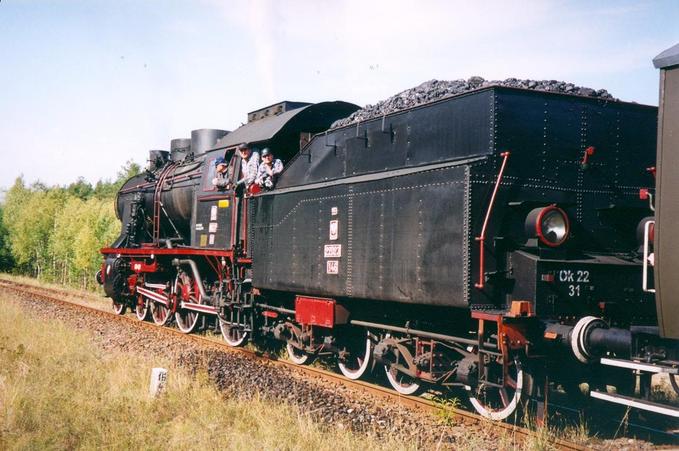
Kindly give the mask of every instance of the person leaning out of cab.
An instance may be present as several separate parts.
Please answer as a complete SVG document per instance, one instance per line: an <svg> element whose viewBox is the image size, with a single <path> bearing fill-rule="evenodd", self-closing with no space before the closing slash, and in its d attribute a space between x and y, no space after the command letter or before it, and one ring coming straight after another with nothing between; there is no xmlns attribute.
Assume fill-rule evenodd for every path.
<svg viewBox="0 0 679 451"><path fill-rule="evenodd" d="M215 176L212 181L214 186L221 190L227 189L229 185L228 166L225 159L223 157L219 157L215 159Z"/></svg>
<svg viewBox="0 0 679 451"><path fill-rule="evenodd" d="M270 190L274 188L277 177L283 171L283 162L279 159L274 159L274 156L270 149L266 148L261 153L262 161L259 166L255 183L264 189Z"/></svg>
<svg viewBox="0 0 679 451"><path fill-rule="evenodd" d="M247 191L255 181L257 176L257 172L260 161L260 156L258 152L252 150L247 143L241 143L237 149L241 158L241 178L236 182L236 186L244 186Z"/></svg>

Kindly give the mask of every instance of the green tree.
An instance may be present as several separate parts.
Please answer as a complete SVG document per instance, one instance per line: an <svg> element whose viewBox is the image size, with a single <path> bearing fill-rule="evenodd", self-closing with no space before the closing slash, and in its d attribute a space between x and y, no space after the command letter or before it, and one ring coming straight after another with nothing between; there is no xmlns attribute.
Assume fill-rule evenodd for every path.
<svg viewBox="0 0 679 451"><path fill-rule="evenodd" d="M132 160L128 160L118 172L116 181L114 183L117 192L128 179L134 176L139 175L142 171L141 166Z"/></svg>
<svg viewBox="0 0 679 451"><path fill-rule="evenodd" d="M115 181L111 181L110 179L100 180L95 184L93 191L93 195L99 199L110 198L115 198L115 196L124 183L130 178L141 173L142 169L140 165L129 159L120 169L117 173Z"/></svg>
<svg viewBox="0 0 679 451"><path fill-rule="evenodd" d="M91 184L88 182L82 176L77 179L77 181L69 185L66 189L67 193L82 200L86 200L93 194L94 190Z"/></svg>
<svg viewBox="0 0 679 451"><path fill-rule="evenodd" d="M18 218L22 217L26 204L32 195L32 191L26 186L23 176L16 178L14 183L11 188L7 191L3 208L3 221L8 233L8 237L7 244L10 250L18 272L31 271L32 267L28 264L28 260L18 257L18 253L23 249L19 242L20 228Z"/></svg>
<svg viewBox="0 0 679 451"><path fill-rule="evenodd" d="M5 211L4 207L0 204L0 271L9 271L13 269L14 265L9 239L9 231L6 226L4 217Z"/></svg>
<svg viewBox="0 0 679 451"><path fill-rule="evenodd" d="M90 199L85 203L80 220L83 225L76 234L73 249L74 258L73 267L75 272L83 281L83 288L89 288L94 275L101 265L101 256L99 252L101 248L107 246L118 236L120 224L115 216L112 202L106 200Z"/></svg>
<svg viewBox="0 0 679 451"><path fill-rule="evenodd" d="M77 284L89 289L93 286L92 277L101 264L100 249L111 244L120 232L120 224L115 215L114 199L119 188L131 177L141 172L141 166L129 160L118 172L115 181L100 180L94 187L82 178L67 186L48 186L39 181L27 186L23 176L18 177L5 196L4 205L0 206L0 270L6 270L13 267L14 271L68 284Z"/></svg>
<svg viewBox="0 0 679 451"><path fill-rule="evenodd" d="M75 272L74 264L76 240L81 229L86 226L84 219L85 201L73 196L69 196L62 208L57 214L55 218L54 230L50 237L50 247L57 262L56 266L55 277L63 284L71 283L73 281Z"/></svg>

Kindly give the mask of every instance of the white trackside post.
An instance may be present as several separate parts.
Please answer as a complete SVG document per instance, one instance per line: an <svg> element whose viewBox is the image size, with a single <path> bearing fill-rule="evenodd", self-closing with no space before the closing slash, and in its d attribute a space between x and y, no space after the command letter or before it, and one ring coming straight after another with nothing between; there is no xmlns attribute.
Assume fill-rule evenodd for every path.
<svg viewBox="0 0 679 451"><path fill-rule="evenodd" d="M163 368L153 368L151 374L150 386L149 391L151 397L155 397L159 395L165 387L167 380L167 376L168 370Z"/></svg>

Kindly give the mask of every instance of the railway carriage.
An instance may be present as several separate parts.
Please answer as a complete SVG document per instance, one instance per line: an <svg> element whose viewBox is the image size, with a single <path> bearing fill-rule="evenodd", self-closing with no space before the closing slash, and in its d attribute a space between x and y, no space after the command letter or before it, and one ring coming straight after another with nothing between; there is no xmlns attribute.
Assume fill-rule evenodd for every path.
<svg viewBox="0 0 679 451"><path fill-rule="evenodd" d="M118 314L132 308L141 321L149 316L160 326L174 321L183 332L217 326L228 343L236 347L249 340L280 340L295 363L303 364L316 357L335 359L344 376L355 379L382 370L392 387L406 395L429 387L465 389L474 408L491 419L505 419L549 381L575 393L580 383L587 382L591 396L678 417L677 410L648 401L652 373L668 373L672 382L679 367L674 291L656 303L653 270L661 288L677 283L659 265L675 254L666 252L653 261L653 242L676 246L653 217L657 136L661 163L679 151L669 132L676 123L677 64L671 53L663 65L664 99L658 136L658 108L611 100L493 86L335 129L330 124L359 108L346 102L283 102L248 114L249 122L234 131L196 130L190 139L171 140L170 151L151 151L149 171L127 181L117 197L117 211L123 225L120 237L102 252L105 258L98 277ZM238 189L217 190L212 184L216 157L228 160L232 182L239 178L240 158L234 150L242 142L270 149L287 163L274 190L251 194ZM663 197L670 198L676 175L659 169Z"/></svg>

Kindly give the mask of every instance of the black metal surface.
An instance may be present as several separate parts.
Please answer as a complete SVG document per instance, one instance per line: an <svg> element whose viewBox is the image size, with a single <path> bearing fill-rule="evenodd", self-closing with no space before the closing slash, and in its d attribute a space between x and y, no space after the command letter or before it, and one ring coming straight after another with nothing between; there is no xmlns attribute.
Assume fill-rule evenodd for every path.
<svg viewBox="0 0 679 451"><path fill-rule="evenodd" d="M247 113L249 123L251 122L282 114L288 111L297 109L308 106L311 104L306 102L286 101L282 101Z"/></svg>
<svg viewBox="0 0 679 451"><path fill-rule="evenodd" d="M630 252L637 247L635 229L639 220L648 214L648 204L638 199L638 190L653 181L646 169L654 160L656 108L573 96L498 87L463 95L319 135L290 162L278 182L279 192L253 198L251 214L255 285L264 288L330 296L387 300L412 303L457 306L501 305L512 300L511 262L504 258L508 250L527 244L523 224L530 209L555 203L569 214L572 234L565 247L594 251ZM479 280L479 253L477 241L501 163L500 152L509 150L511 154L489 223L483 279L487 282L485 290L473 289L473 282ZM340 226L338 244L342 244L338 275L328 275L323 246L333 243L327 236L332 207L338 207ZM397 175L396 171L466 158L481 157L462 164L460 168ZM581 164L586 147L597 148L587 165ZM639 271L639 263L620 262L636 275ZM643 302L635 289L633 302ZM565 253L563 260L578 258Z"/></svg>
<svg viewBox="0 0 679 451"><path fill-rule="evenodd" d="M287 163L298 151L300 147L300 133L317 133L327 129L333 121L348 115L359 108L358 106L347 102L336 101L334 102L323 102L288 111L279 115L270 117L245 124L227 135L213 146L212 150L232 148L243 142L248 143L255 147L268 147L275 153L276 157Z"/></svg>
<svg viewBox="0 0 679 451"><path fill-rule="evenodd" d="M463 229L465 204L466 166L453 167L348 185L336 185L321 189L252 198L251 218L253 269L253 285L261 288L309 293L320 295L390 300L412 303L428 303L438 305L465 306L465 267L459 263L464 260L465 244ZM325 245L341 245L341 257L325 258ZM339 221L337 239L331 239L329 229L333 220ZM338 261L337 274L328 274L328 261Z"/></svg>
<svg viewBox="0 0 679 451"><path fill-rule="evenodd" d="M623 252L629 254L637 249L636 226L641 219L651 213L647 202L639 199L639 188L653 186L653 176L646 169L654 164L655 133L657 109L650 106L507 88L496 88L492 106L494 121L493 131L495 152L507 150L511 152L488 230L494 245L486 251L485 272L489 282L483 291L472 290L471 304L503 303L514 297L503 298L512 282L502 275L512 270L505 259L505 250L525 246L526 238L522 223L533 208L555 204L567 213L571 227L570 237L562 247L573 251L584 250L594 253ZM495 184L501 158L495 157L471 167L471 237L479 235L488 203ZM478 280L478 243L470 242L473 280ZM596 149L586 165L581 164L585 151L590 145ZM559 257L565 259L581 258L576 253ZM634 271L640 273L640 263L637 259Z"/></svg>
<svg viewBox="0 0 679 451"><path fill-rule="evenodd" d="M571 246L589 250L618 250L627 252L637 246L635 231L638 221L651 213L646 202L639 199L639 188L653 186L653 176L645 169L654 165L656 136L657 108L641 105L510 89L497 89L494 103L496 151L509 150L511 154L504 179L503 191L510 201L524 205L513 208L522 219L535 206L555 203L569 214L572 226ZM495 180L499 158L484 166L480 166L473 171L474 184L473 195L481 197L483 204ZM596 152L590 157L586 168L581 164L585 149L592 146ZM519 229L511 230L511 235L519 238L522 234ZM504 213L494 216L499 218L508 213Z"/></svg>
<svg viewBox="0 0 679 451"><path fill-rule="evenodd" d="M163 150L149 150L149 170L154 171L158 170L168 162L170 158L170 152Z"/></svg>
<svg viewBox="0 0 679 451"><path fill-rule="evenodd" d="M296 186L374 172L419 166L467 157L485 155L492 152L492 111L488 108L492 103L492 91L487 90L471 95L467 95L391 115L384 119L374 119L366 122L337 129L317 137L289 163L287 168L278 181L278 187Z"/></svg>
<svg viewBox="0 0 679 451"><path fill-rule="evenodd" d="M219 157L224 155L221 151L211 151L203 155L203 162L200 177L195 187L195 192L192 205L193 211L193 216L191 220L191 246L209 248L229 248L235 244L232 232L234 217L234 212L237 200L232 191L221 190L214 186L212 182L216 174L214 161ZM232 170L237 161L226 160Z"/></svg>
<svg viewBox="0 0 679 451"><path fill-rule="evenodd" d="M191 131L191 152L196 156L202 155L208 150L212 148L218 141L226 136L228 136L229 132L225 130L211 129L200 129Z"/></svg>
<svg viewBox="0 0 679 451"><path fill-rule="evenodd" d="M180 162L184 160L189 153L191 153L191 139L183 138L177 138L171 140L170 145L170 159L175 162Z"/></svg>
<svg viewBox="0 0 679 451"><path fill-rule="evenodd" d="M568 320L590 315L614 318L614 323L626 326L633 324L653 324L655 320L655 306L653 296L643 293L641 289L640 269L638 263L628 261L612 256L598 256L574 258L539 256L526 251L517 251L510 254L509 258L511 270L511 299L535 299L535 312L541 318L547 319Z"/></svg>
<svg viewBox="0 0 679 451"><path fill-rule="evenodd" d="M123 186L117 200L116 211L123 224L123 230L114 247L132 244L136 246L148 241L155 223L159 224L161 238L171 238L184 245L213 248L231 248L239 237L231 233L236 219L234 212L238 202L233 192L218 191L212 183L215 173L214 160L219 156L230 158L233 153L226 153L216 142L227 143L229 135L228 131L212 129L192 130L191 139L175 139L171 141L170 162L165 158L165 154L156 152L151 155L150 173L133 178ZM257 121L254 127L248 127L249 133L263 144L271 145L279 159L297 152L301 133L313 133L326 128L335 120L349 114L359 107L345 102L324 102L277 116ZM136 226L135 243L129 243L129 225L135 210L140 216ZM160 190L160 205L154 205L154 193L162 173L167 170L165 180ZM239 161L232 162L231 177L236 177ZM159 211L159 218L153 218L154 211ZM134 205L133 200L139 196L138 206ZM235 142L241 142L239 137Z"/></svg>

